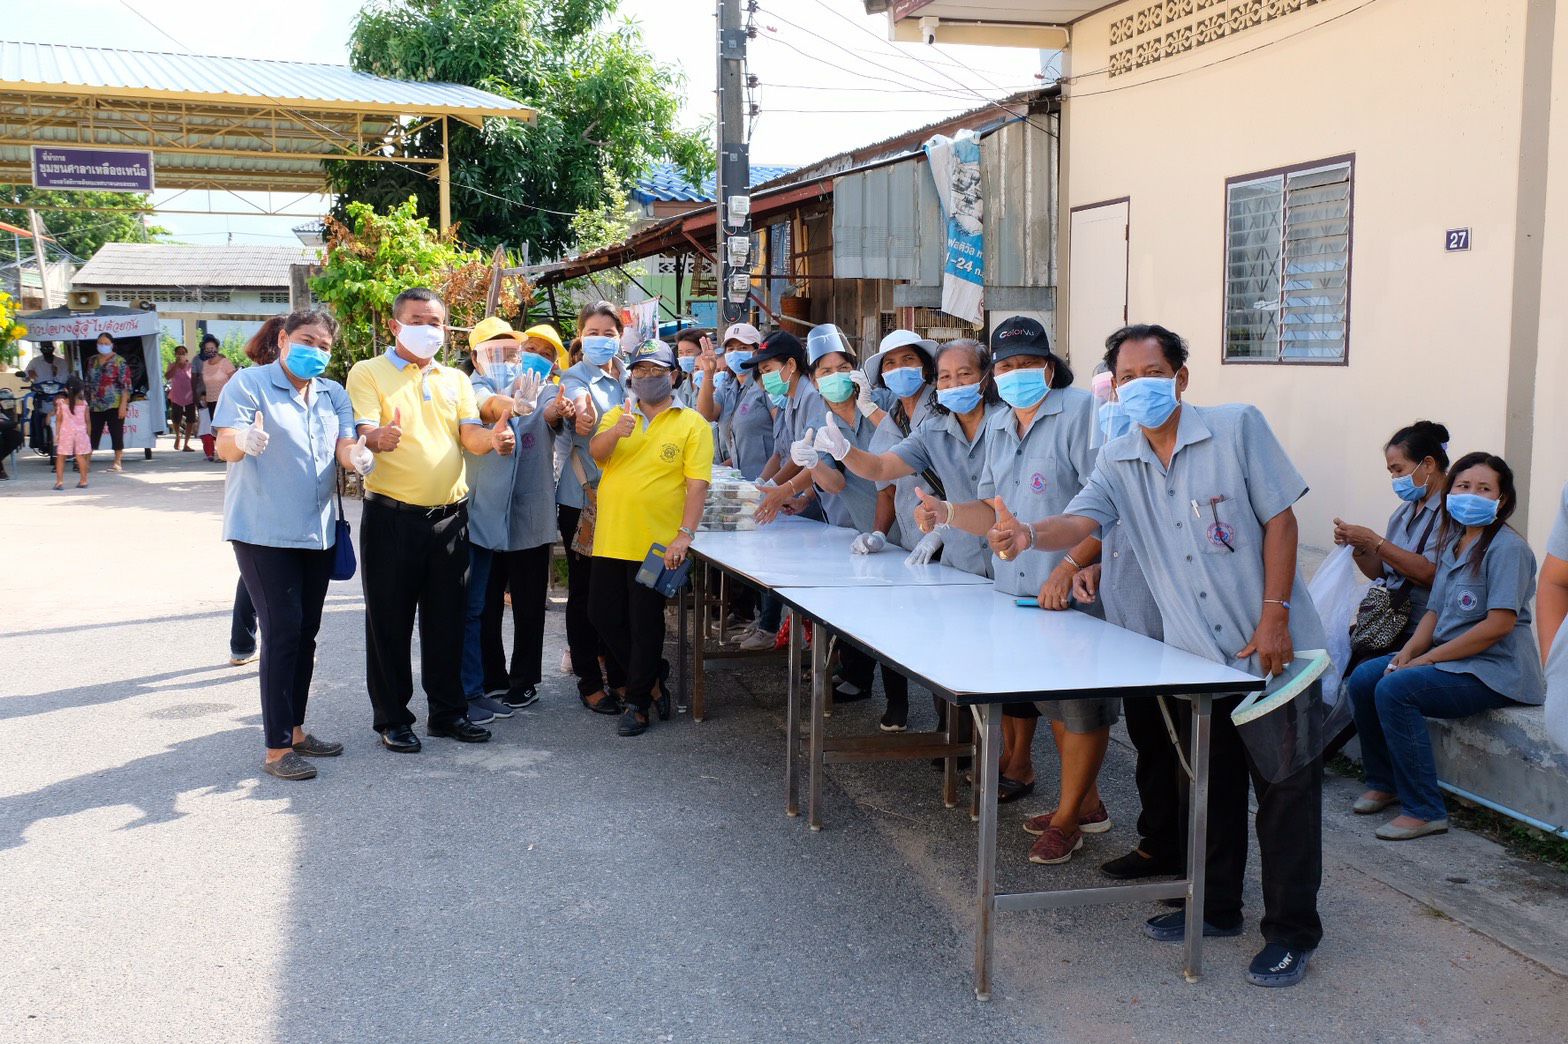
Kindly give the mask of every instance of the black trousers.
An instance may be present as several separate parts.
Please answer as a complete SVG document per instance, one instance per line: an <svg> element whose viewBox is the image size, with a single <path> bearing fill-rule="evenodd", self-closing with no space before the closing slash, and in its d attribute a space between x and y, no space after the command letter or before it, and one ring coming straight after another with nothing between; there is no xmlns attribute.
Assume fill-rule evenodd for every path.
<svg viewBox="0 0 1568 1044"><path fill-rule="evenodd" d="M1242 894L1248 850L1248 782L1255 789L1259 808L1255 823L1260 848L1264 915L1259 927L1264 939L1296 949L1314 949L1323 937L1316 903L1322 872L1321 816L1322 758L1277 783L1269 783L1259 775L1230 716L1242 697L1238 695L1216 700L1213 706L1205 918L1217 927L1231 927L1241 922Z"/></svg>
<svg viewBox="0 0 1568 1044"><path fill-rule="evenodd" d="M267 748L280 749L292 746L292 729L303 724L313 674L316 642L333 563L334 552L264 546L234 541L232 546L242 577L239 592L248 592L267 639L259 658L263 728Z"/></svg>
<svg viewBox="0 0 1568 1044"><path fill-rule="evenodd" d="M908 678L884 663L846 642L840 642L838 647L843 679L863 691L871 689L875 669L880 666L885 694L890 706L907 706L908 696Z"/></svg>
<svg viewBox="0 0 1568 1044"><path fill-rule="evenodd" d="M580 694L586 696L602 690L618 689L626 685L625 675L620 665L607 655L607 649L593 620L590 608L591 577L596 559L576 553L571 547L582 509L558 506L558 521L568 565L568 597L566 609L566 631L573 672L577 679ZM601 673L599 659L602 654L606 657L605 670Z"/></svg>
<svg viewBox="0 0 1568 1044"><path fill-rule="evenodd" d="M1155 698L1139 697L1123 700L1123 717L1129 737L1136 751L1135 780L1142 807L1137 823L1141 849L1158 862L1185 865L1189 785ZM1165 696L1179 738L1190 736L1190 703Z"/></svg>
<svg viewBox="0 0 1568 1044"><path fill-rule="evenodd" d="M536 686L541 680L541 666L551 545L514 551L493 551L481 622L481 652L484 674L483 690L487 692ZM502 627L505 608L504 595L509 588L512 597L513 647L510 671L507 667L502 636Z"/></svg>
<svg viewBox="0 0 1568 1044"><path fill-rule="evenodd" d="M22 446L23 436L20 424L0 428L0 467L4 466L5 459Z"/></svg>
<svg viewBox="0 0 1568 1044"><path fill-rule="evenodd" d="M605 644L608 662L625 677L626 702L645 714L650 709L653 687L667 670L663 655L665 637L665 598L654 590L636 582L636 574L643 563L595 556L593 560L590 593L590 610L593 622Z"/></svg>
<svg viewBox="0 0 1568 1044"><path fill-rule="evenodd" d="M257 650L258 614L242 574L236 585L236 591L231 613L231 628L230 647L231 657L238 658L251 656Z"/></svg>
<svg viewBox="0 0 1568 1044"><path fill-rule="evenodd" d="M416 719L409 709L413 691L410 650L417 611L421 649L421 682L428 701L430 724L444 726L467 716L467 703L461 687L461 664L469 555L466 508L461 505L432 512L404 511L372 497L365 499L361 523L360 568L366 605L367 685L374 712L373 727L379 732L394 726L410 726Z"/></svg>
<svg viewBox="0 0 1568 1044"><path fill-rule="evenodd" d="M106 427L109 431L112 449L116 451L124 451L124 419L119 415L117 407L106 410L89 410L91 448L96 451Z"/></svg>

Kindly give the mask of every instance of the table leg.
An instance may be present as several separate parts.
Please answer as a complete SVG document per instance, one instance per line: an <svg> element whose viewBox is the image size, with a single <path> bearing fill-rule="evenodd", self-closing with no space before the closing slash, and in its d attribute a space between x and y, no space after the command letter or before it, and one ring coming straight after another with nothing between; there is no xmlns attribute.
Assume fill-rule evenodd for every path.
<svg viewBox="0 0 1568 1044"><path fill-rule="evenodd" d="M957 806L957 782L956 757L951 755L943 759L943 778L942 791L944 806L950 809ZM961 709L955 705L947 705L946 724L944 734L946 741L950 744L958 742L963 730L961 723L965 716L961 714Z"/></svg>
<svg viewBox="0 0 1568 1044"><path fill-rule="evenodd" d="M980 796L980 820L977 868L978 885L975 948L974 988L978 1001L990 1000L996 881L996 849L999 766L1001 747L1001 710L999 705L985 704L979 708L981 749L977 751L975 767Z"/></svg>
<svg viewBox="0 0 1568 1044"><path fill-rule="evenodd" d="M1212 696L1196 695L1191 698L1192 712L1191 764L1193 775L1190 797L1187 881L1188 885L1185 907L1185 959L1184 976L1188 982L1197 982L1201 974L1210 773L1210 748Z"/></svg>
<svg viewBox="0 0 1568 1044"><path fill-rule="evenodd" d="M980 745L984 739L984 726L979 707L972 706L966 709L971 716L976 738L976 751L971 763L970 814L971 822L979 822L981 814L980 796L982 791L979 785L982 751ZM955 706L953 712L958 713L962 708ZM997 741L998 752L1000 752L1000 740Z"/></svg>
<svg viewBox="0 0 1568 1044"><path fill-rule="evenodd" d="M799 817L798 799L797 769L799 749L799 698L803 637L803 630L797 617L792 615L789 634L789 674L787 690L786 721L786 814L791 817Z"/></svg>
<svg viewBox="0 0 1568 1044"><path fill-rule="evenodd" d="M808 796L808 823L812 831L821 831L820 805L820 793L825 737L825 706L830 685L827 658L827 642L823 629L819 626L814 629L812 648L812 683Z"/></svg>
<svg viewBox="0 0 1568 1044"><path fill-rule="evenodd" d="M707 565L700 562L693 572L693 609L696 619L696 638L693 644L691 711L694 722L701 722L705 719L706 705L705 650L708 632L707 581Z"/></svg>
<svg viewBox="0 0 1568 1044"><path fill-rule="evenodd" d="M689 593L692 600L689 611L694 615L696 611L695 580L693 590L689 592L677 592L677 614L678 618L676 711L680 714L686 713L689 705L690 669L690 621L688 617L687 597ZM701 568L700 564L693 572L699 572Z"/></svg>

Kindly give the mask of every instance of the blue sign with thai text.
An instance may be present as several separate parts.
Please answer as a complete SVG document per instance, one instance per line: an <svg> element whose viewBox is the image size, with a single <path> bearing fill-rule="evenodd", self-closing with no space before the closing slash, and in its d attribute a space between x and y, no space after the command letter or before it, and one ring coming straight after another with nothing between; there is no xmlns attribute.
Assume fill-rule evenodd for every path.
<svg viewBox="0 0 1568 1044"><path fill-rule="evenodd" d="M33 186L39 189L149 192L154 189L153 152L36 145L32 147Z"/></svg>

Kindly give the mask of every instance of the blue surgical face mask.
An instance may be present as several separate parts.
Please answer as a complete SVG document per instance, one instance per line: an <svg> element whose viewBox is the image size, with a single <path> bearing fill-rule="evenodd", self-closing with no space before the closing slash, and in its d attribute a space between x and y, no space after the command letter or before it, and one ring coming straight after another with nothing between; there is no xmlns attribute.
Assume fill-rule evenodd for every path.
<svg viewBox="0 0 1568 1044"><path fill-rule="evenodd" d="M524 352L518 365L520 373L525 372L534 374L542 378L547 378L553 373L554 365L552 361L532 352Z"/></svg>
<svg viewBox="0 0 1568 1044"><path fill-rule="evenodd" d="M1102 434L1106 441L1114 440L1131 431L1134 425L1132 419L1127 415L1124 407L1118 400L1102 404L1098 418Z"/></svg>
<svg viewBox="0 0 1568 1044"><path fill-rule="evenodd" d="M323 374L331 357L329 351L307 344L290 341L284 363L289 373L302 380L308 380Z"/></svg>
<svg viewBox="0 0 1568 1044"><path fill-rule="evenodd" d="M721 391L727 388L731 384L734 379L733 375L727 371L721 370L716 372L714 384L715 391Z"/></svg>
<svg viewBox="0 0 1568 1044"><path fill-rule="evenodd" d="M692 384L694 389L700 389L703 385L706 374L702 371L697 371L692 374Z"/></svg>
<svg viewBox="0 0 1568 1044"><path fill-rule="evenodd" d="M880 375L887 388L900 398L907 398L916 394L925 383L922 370L917 367L903 367L892 369L883 369Z"/></svg>
<svg viewBox="0 0 1568 1044"><path fill-rule="evenodd" d="M695 371L697 356L683 356L678 358L677 362L682 371L689 374Z"/></svg>
<svg viewBox="0 0 1568 1044"><path fill-rule="evenodd" d="M997 375L996 380L998 391L1004 401L1016 409L1028 409L1038 404L1049 391L1045 367L1035 368L1014 369Z"/></svg>
<svg viewBox="0 0 1568 1044"><path fill-rule="evenodd" d="M1457 523L1466 526L1487 526L1496 520L1500 502L1476 494L1462 493L1449 493L1446 499L1447 510Z"/></svg>
<svg viewBox="0 0 1568 1044"><path fill-rule="evenodd" d="M981 383L976 383L937 390L937 399L939 404L955 414L965 414L973 410L980 404L982 398Z"/></svg>
<svg viewBox="0 0 1568 1044"><path fill-rule="evenodd" d="M755 353L751 351L732 349L725 354L731 370L737 374L741 372L745 364L751 360Z"/></svg>
<svg viewBox="0 0 1568 1044"><path fill-rule="evenodd" d="M831 373L818 378L818 389L823 398L832 403L842 403L855 395L856 388L848 373Z"/></svg>
<svg viewBox="0 0 1568 1044"><path fill-rule="evenodd" d="M1176 392L1176 378L1145 377L1132 380L1118 386L1117 391L1118 400L1132 422L1146 429L1156 429L1165 423L1175 411L1179 403Z"/></svg>
<svg viewBox="0 0 1568 1044"><path fill-rule="evenodd" d="M782 409L785 405L788 398L784 395L777 395L769 393L768 397L770 402L775 409Z"/></svg>
<svg viewBox="0 0 1568 1044"><path fill-rule="evenodd" d="M1403 501L1408 502L1419 501L1426 496L1429 488L1427 484L1415 486L1414 476L1419 470L1419 466L1409 474L1393 478L1392 483L1393 492Z"/></svg>
<svg viewBox="0 0 1568 1044"><path fill-rule="evenodd" d="M619 353L620 343L619 338L607 336L585 336L582 340L583 356L593 365L602 366L606 365Z"/></svg>

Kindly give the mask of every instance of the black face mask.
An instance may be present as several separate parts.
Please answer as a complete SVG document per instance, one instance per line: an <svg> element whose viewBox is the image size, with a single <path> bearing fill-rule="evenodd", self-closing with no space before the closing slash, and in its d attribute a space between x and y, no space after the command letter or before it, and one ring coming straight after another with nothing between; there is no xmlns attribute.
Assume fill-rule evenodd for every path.
<svg viewBox="0 0 1568 1044"><path fill-rule="evenodd" d="M668 373L655 375L631 377L628 382L631 391L642 402L652 405L656 405L670 398L673 386L672 375Z"/></svg>

